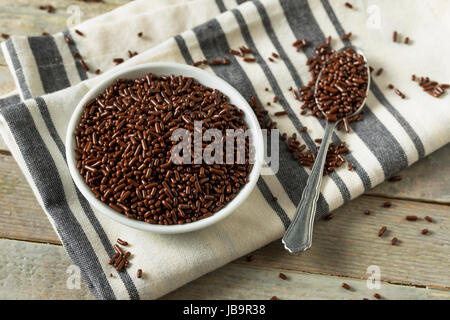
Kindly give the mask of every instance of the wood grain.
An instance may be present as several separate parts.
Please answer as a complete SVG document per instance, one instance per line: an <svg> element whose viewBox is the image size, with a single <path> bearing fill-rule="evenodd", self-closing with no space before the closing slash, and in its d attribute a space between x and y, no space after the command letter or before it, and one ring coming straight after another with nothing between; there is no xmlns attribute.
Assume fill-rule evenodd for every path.
<svg viewBox="0 0 450 320"><path fill-rule="evenodd" d="M67 12L68 7L72 5L78 6L82 12L81 20L84 21L101 14L112 10L119 6L129 2L129 0L104 0L100 2L87 2L71 0L53 0L45 1L45 5L52 5L55 9L54 13L49 14L44 10L37 8L43 3L35 2L31 2L28 0L2 0L2 4L0 7L0 33L4 33L14 35L25 35L34 36L41 35L43 31L52 34L67 29L67 19L71 14ZM0 65L5 65L4 56L0 56Z"/></svg>
<svg viewBox="0 0 450 320"><path fill-rule="evenodd" d="M67 281L70 274L66 271L72 264L64 249L59 246L38 244L34 243L9 240L0 240L0 276L0 299L94 299L94 297L89 291L82 280L79 289L68 289L67 285Z"/></svg>
<svg viewBox="0 0 450 320"><path fill-rule="evenodd" d="M380 267L383 281L400 284L419 285L443 287L450 289L450 270L449 266L450 248L450 219L448 206L401 200L391 200L392 205L389 209L381 207L382 202L388 199L369 196L362 196L334 211L334 218L328 221L322 220L315 224L312 248L303 254L296 256L289 255L283 248L280 241L276 241L252 254L254 259L252 263L259 266L277 269L292 270L365 279L367 268L372 264ZM420 217L419 221L412 222L405 219L405 215L416 215ZM384 225L388 229L382 237L378 237L378 231ZM393 237L397 237L400 242L394 246L389 243ZM422 218L426 215L433 217L433 223L427 222ZM235 262L243 265L248 263L244 257ZM430 230L427 235L422 235L421 230L425 228ZM367 209L371 209L371 214L366 216L363 212Z"/></svg>
<svg viewBox="0 0 450 320"><path fill-rule="evenodd" d="M381 203L387 199L371 196L361 196L335 211L335 218L329 221L320 221L315 226L313 248L304 254L297 256L288 255L278 241L254 253L254 264L260 267L342 276L364 279L366 270L369 265L377 265L381 268L383 280L394 283L450 287L450 270L447 265L450 254L450 225L449 206L443 205L392 199L392 208L382 208ZM0 238L18 239L42 242L59 243L58 239L36 201L25 180L11 157L7 156L0 156L0 200ZM434 223L423 221L409 222L404 219L405 215L432 216ZM377 233L381 226L387 226L388 230L382 238L378 237ZM390 239L395 236L401 240L397 246L390 245ZM430 234L421 236L420 231L424 228L429 228ZM369 208L372 212L369 217L362 212ZM235 264L246 264L245 259L238 259Z"/></svg>
<svg viewBox="0 0 450 320"><path fill-rule="evenodd" d="M32 192L30 187L14 160L11 156L0 154L0 238L18 239L25 240L61 244L45 214Z"/></svg>
<svg viewBox="0 0 450 320"><path fill-rule="evenodd" d="M333 277L326 275L322 275L291 271L282 271L287 276L287 280L279 279L279 272L272 269L245 265L230 264L198 279L163 297L163 299L192 299L196 300L231 299L257 299L266 300L273 296L286 300L291 299L300 300L323 299L345 299L360 300L364 298L374 299L374 293L380 294L383 299L399 299L403 300L414 299L450 299L450 291L412 287L382 283L380 289L367 289L366 280L351 279L343 277ZM351 286L351 291L342 288L343 281Z"/></svg>
<svg viewBox="0 0 450 320"><path fill-rule="evenodd" d="M417 163L399 173L403 180L394 183L386 182L369 191L368 194L373 195L396 198L407 199L418 201L426 201L450 204L450 143L444 147L438 150Z"/></svg>
<svg viewBox="0 0 450 320"><path fill-rule="evenodd" d="M365 280L311 274L293 271L282 271L287 276L287 280L283 280L278 277L279 271L248 263L247 265L229 264L182 287L161 298L164 299L261 299L266 300L275 295L281 299L360 299L364 297L372 299L375 292L380 294L385 299L450 299L450 291L394 285L382 282L380 289L371 290L367 288ZM57 246L10 240L0 240L0 252L8 251L8 255L0 255L0 299L95 299L81 280L79 289L69 289L67 283L69 276L67 270L72 264L62 247ZM342 288L342 282L349 284L353 289L349 291Z"/></svg>

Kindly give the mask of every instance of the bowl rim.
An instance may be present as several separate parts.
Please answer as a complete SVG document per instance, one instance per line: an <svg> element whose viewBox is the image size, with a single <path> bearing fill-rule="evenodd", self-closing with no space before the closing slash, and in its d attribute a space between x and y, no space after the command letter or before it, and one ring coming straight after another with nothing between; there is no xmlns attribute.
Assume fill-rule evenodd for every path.
<svg viewBox="0 0 450 320"><path fill-rule="evenodd" d="M103 78L90 89L80 100L74 110L69 121L66 134L65 147L67 163L70 174L76 186L91 205L102 214L123 225L136 229L150 232L172 234L190 232L208 227L227 217L239 207L251 193L259 178L264 156L264 141L259 123L253 111L243 96L230 84L214 74L189 65L169 62L152 62L124 68ZM150 73L161 75L181 75L194 78L201 83L209 87L217 89L227 95L234 105L244 111L246 123L251 131L255 153L255 160L252 170L248 176L249 180L237 194L235 198L211 216L197 221L178 225L166 225L152 224L129 218L111 208L105 203L98 199L87 185L76 167L75 152L75 138L73 133L80 120L85 104L91 99L96 97L102 92L114 81L119 78L137 79L141 75L130 75L133 73L140 73L144 75ZM167 69L166 73L158 72L154 69Z"/></svg>

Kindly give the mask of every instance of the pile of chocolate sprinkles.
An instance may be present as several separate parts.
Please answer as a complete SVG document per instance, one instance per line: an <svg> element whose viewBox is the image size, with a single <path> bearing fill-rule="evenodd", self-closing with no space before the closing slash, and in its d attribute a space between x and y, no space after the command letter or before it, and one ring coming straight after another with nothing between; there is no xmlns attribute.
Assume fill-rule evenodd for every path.
<svg viewBox="0 0 450 320"><path fill-rule="evenodd" d="M355 103L348 103L345 99L346 90L355 90L359 100L364 99L362 94L365 90L363 83L354 83L345 78L343 83L337 82L338 79L333 79L337 73L333 72L332 68L338 68L336 61L330 64L328 72L331 78L326 78L320 83L324 86L319 90L318 94L323 96L319 98L324 102L324 111L328 111L330 121L336 121L344 115L351 114L355 107L360 106ZM316 104L315 100L314 91L318 75L328 60L336 51L330 47L331 37L328 37L325 43L314 48L315 55L307 59L306 63L311 74L311 79L306 86L299 89L300 98L294 89L294 96L303 102L301 115L306 115L308 112L320 119L325 118ZM358 74L358 82L367 78L367 71L364 64L361 65L360 56L356 54L355 57L352 52L341 53L351 61L356 60L360 65L361 74ZM346 118L344 117L343 121L338 124L337 130L345 129L349 133L349 122L358 121L362 119L360 112L359 114ZM333 98L340 98L345 101L345 109L340 110L341 106L333 104ZM363 66L366 71L361 70ZM367 86L367 79L364 84ZM349 83L345 83L346 79ZM331 92L326 90L327 89L331 90ZM338 107L337 109L332 107Z"/></svg>
<svg viewBox="0 0 450 320"><path fill-rule="evenodd" d="M350 116L358 110L366 97L366 91L368 84L368 74L366 64L362 56L357 53L351 48L346 49L331 56L322 68L322 72L315 91L314 96L324 113L327 121L336 121ZM316 110L315 115L322 114L320 110Z"/></svg>
<svg viewBox="0 0 450 320"><path fill-rule="evenodd" d="M81 120L74 133L76 138L77 168L96 197L118 212L128 217L149 223L166 225L187 223L211 216L234 198L239 191L248 181L247 177L253 166L249 162L249 140L245 144L245 164L226 164L224 158L224 164L203 164L175 165L171 158L172 148L179 142L171 140L172 132L179 128L186 128L193 135L195 121L201 121L203 130L214 128L219 130L225 136L226 129L238 129L247 130L243 112L229 102L227 96L217 90L206 87L192 78L150 75L134 80L118 79L96 98L86 104ZM235 159L239 150L234 146ZM206 148L206 143L202 143L202 151Z"/></svg>
<svg viewBox="0 0 450 320"><path fill-rule="evenodd" d="M243 58L243 61L251 63L251 62L255 62L257 60L253 57L249 57L245 55L249 54L253 54L253 50L250 49L243 45L239 47L238 50L232 49L229 50L229 53L235 55L235 56L239 56Z"/></svg>
<svg viewBox="0 0 450 320"><path fill-rule="evenodd" d="M445 93L446 89L450 88L450 84L440 84L436 81L430 80L430 78L428 77L421 77L419 78L414 75L412 77L412 81L417 81L420 87L422 87L425 92L436 98L440 97Z"/></svg>
<svg viewBox="0 0 450 320"><path fill-rule="evenodd" d="M123 252L122 248L118 245L127 246L128 244L127 242L122 240L118 237L117 242L119 244L116 244L115 243L113 247L115 251L115 253L112 258L108 261L108 264L113 265L118 272L119 272L127 268L129 264L128 259L131 253L129 251Z"/></svg>
<svg viewBox="0 0 450 320"><path fill-rule="evenodd" d="M297 140L297 134L295 133L288 137L287 133L283 133L281 137L286 143L294 159L298 161L302 165L312 169L313 165L318 153L319 147L314 151L308 150L306 144L301 144L301 142ZM345 142L343 142L337 145L331 142L328 148L324 169L324 175L325 175L339 167L346 162L346 160L343 155L349 152ZM268 111L259 107L258 103L255 97L252 95L248 102L252 108L260 124L261 128L270 130L275 129L277 123L272 121L268 116ZM303 127L301 131L306 131L308 127ZM321 142L321 139L316 139L317 144ZM352 170L350 166L348 170Z"/></svg>

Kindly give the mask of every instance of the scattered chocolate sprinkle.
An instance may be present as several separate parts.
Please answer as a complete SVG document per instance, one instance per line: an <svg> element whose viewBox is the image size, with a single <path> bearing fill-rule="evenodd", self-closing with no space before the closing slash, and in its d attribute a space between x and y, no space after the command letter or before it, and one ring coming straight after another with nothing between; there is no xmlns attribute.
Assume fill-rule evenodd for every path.
<svg viewBox="0 0 450 320"><path fill-rule="evenodd" d="M279 112L275 112L274 115L275 116L281 116L289 114L286 112L288 111L277 111Z"/></svg>
<svg viewBox="0 0 450 320"><path fill-rule="evenodd" d="M272 300L278 300L280 299L276 296L273 296L269 299Z"/></svg>
<svg viewBox="0 0 450 320"><path fill-rule="evenodd" d="M344 34L342 35L341 39L343 40L347 40L352 36L352 32L348 32L350 33Z"/></svg>
<svg viewBox="0 0 450 320"><path fill-rule="evenodd" d="M376 76L380 76L382 73L384 69L383 68L379 68L377 72L376 71Z"/></svg>
<svg viewBox="0 0 450 320"><path fill-rule="evenodd" d="M271 62L275 62L275 61L272 57L268 57L268 60Z"/></svg>
<svg viewBox="0 0 450 320"><path fill-rule="evenodd" d="M371 211L369 210L365 210L364 213L366 215L370 215L371 213Z"/></svg>
<svg viewBox="0 0 450 320"><path fill-rule="evenodd" d="M425 216L424 219L429 222L432 222L433 221L431 217L427 216Z"/></svg>
<svg viewBox="0 0 450 320"><path fill-rule="evenodd" d="M128 244L129 243L119 238L117 239L117 243L118 243L123 246L127 246Z"/></svg>
<svg viewBox="0 0 450 320"><path fill-rule="evenodd" d="M397 182L402 180L402 177L399 175L395 175L391 177L387 180L390 182Z"/></svg>
<svg viewBox="0 0 450 320"><path fill-rule="evenodd" d="M43 36L47 36L50 34L46 32L42 32L41 36L42 35Z"/></svg>
<svg viewBox="0 0 450 320"><path fill-rule="evenodd" d="M393 34L392 38L393 42L397 42L397 31L394 31Z"/></svg>
<svg viewBox="0 0 450 320"><path fill-rule="evenodd" d="M351 289L350 285L349 285L346 283L342 283L342 287L347 290L350 290Z"/></svg>
<svg viewBox="0 0 450 320"><path fill-rule="evenodd" d="M89 67L88 67L83 59L80 59L80 63L82 67L85 71L89 71Z"/></svg>
<svg viewBox="0 0 450 320"><path fill-rule="evenodd" d="M384 225L378 232L378 236L380 237L384 234L387 229L386 225L385 227Z"/></svg>
<svg viewBox="0 0 450 320"><path fill-rule="evenodd" d="M382 203L382 207L391 207L392 203L390 201L386 201Z"/></svg>
<svg viewBox="0 0 450 320"><path fill-rule="evenodd" d="M397 243L398 239L399 238L394 237L393 239L392 237L391 244L394 245Z"/></svg>
<svg viewBox="0 0 450 320"><path fill-rule="evenodd" d="M65 38L65 42L69 44L73 43L72 42L72 39L70 37L66 36Z"/></svg>
<svg viewBox="0 0 450 320"><path fill-rule="evenodd" d="M430 231L427 229L423 229L421 232L421 234L425 235L426 234Z"/></svg>
<svg viewBox="0 0 450 320"><path fill-rule="evenodd" d="M4 39L9 39L10 35L5 33L1 33L1 37Z"/></svg>
<svg viewBox="0 0 450 320"><path fill-rule="evenodd" d="M408 44L409 42L409 37L406 37L404 41L405 44Z"/></svg>
<svg viewBox="0 0 450 320"><path fill-rule="evenodd" d="M404 218L408 221L417 221L418 219L418 217L414 215L411 215L407 216Z"/></svg>
<svg viewBox="0 0 450 320"><path fill-rule="evenodd" d="M116 65L118 65L124 62L124 59L122 58L114 58L113 61Z"/></svg>
<svg viewBox="0 0 450 320"><path fill-rule="evenodd" d="M137 35L138 37L142 37L143 36L143 32L139 32Z"/></svg>
<svg viewBox="0 0 450 320"><path fill-rule="evenodd" d="M101 70L100 69L96 69L95 71L95 75L96 73L97 75L101 73Z"/></svg>
<svg viewBox="0 0 450 320"><path fill-rule="evenodd" d="M138 269L137 272L137 278L141 278L142 276L142 269Z"/></svg>
<svg viewBox="0 0 450 320"><path fill-rule="evenodd" d="M239 55L241 54L237 51L233 49L231 49L230 48L229 53L235 55Z"/></svg>
<svg viewBox="0 0 450 320"><path fill-rule="evenodd" d="M388 88L391 89L395 88L394 87L392 84L388 84Z"/></svg>
<svg viewBox="0 0 450 320"><path fill-rule="evenodd" d="M128 57L131 58L139 54L138 53L138 52L135 51L133 52L129 50L128 51Z"/></svg>
<svg viewBox="0 0 450 320"><path fill-rule="evenodd" d="M279 278L284 279L282 280L287 280L287 276L283 273L279 273Z"/></svg>
<svg viewBox="0 0 450 320"><path fill-rule="evenodd" d="M243 60L246 62L254 62L257 60L255 58L251 58L245 57Z"/></svg>
<svg viewBox="0 0 450 320"><path fill-rule="evenodd" d="M375 294L373 296L377 299L381 299L381 295L377 293L373 293Z"/></svg>
<svg viewBox="0 0 450 320"><path fill-rule="evenodd" d="M406 97L405 94L402 93L399 89L395 89L394 92L398 95L403 99L407 98Z"/></svg>
<svg viewBox="0 0 450 320"><path fill-rule="evenodd" d="M274 58L279 58L279 55L277 53L273 52L272 55Z"/></svg>
<svg viewBox="0 0 450 320"><path fill-rule="evenodd" d="M77 29L73 30L76 31L74 32L81 36L84 36L84 33Z"/></svg>
<svg viewBox="0 0 450 320"><path fill-rule="evenodd" d="M350 2L345 2L345 6L351 9L352 8L353 8L352 4L348 3Z"/></svg>

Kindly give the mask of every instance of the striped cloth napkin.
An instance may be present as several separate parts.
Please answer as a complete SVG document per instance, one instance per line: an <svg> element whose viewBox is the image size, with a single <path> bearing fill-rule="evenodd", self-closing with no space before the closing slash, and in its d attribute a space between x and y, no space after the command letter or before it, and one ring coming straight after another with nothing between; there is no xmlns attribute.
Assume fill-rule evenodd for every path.
<svg viewBox="0 0 450 320"><path fill-rule="evenodd" d="M308 176L309 171L292 158L284 142L280 142L280 169L272 175L261 176L249 199L228 218L213 226L197 232L177 235L160 235L135 230L121 225L96 212L83 197L72 181L66 163L63 138L72 111L80 99L103 75L129 66L152 61L170 61L190 64L194 61L217 59L227 55L230 65L201 66L229 82L247 98L254 94L262 107L276 95L280 101L267 108L269 115L286 109L287 116L275 118L281 131L290 134L296 132L302 142L314 150L314 139L322 137L325 124L312 116L300 116L300 104L288 89L302 87L311 79L304 61L313 54L313 46L323 43L330 34L334 49L352 43L364 50L371 65L376 69L383 67L384 73L374 78L364 113L364 121L351 123L352 133L338 132L332 137L335 143L346 141L351 151L345 158L354 166L353 172L342 167L324 178L318 207L319 215L324 215L446 144L450 141L449 93L439 99L433 98L410 80L412 74L428 76L441 82L448 82L449 59L442 59L449 48L448 43L440 40L447 38L450 25L450 3L444 0L429 2L404 0L398 1L352 1L353 9L347 8L341 0L256 0L252 1L216 0L169 1L155 0L148 2L143 0L134 2L78 25L84 36L80 36L72 29L52 36L32 37L12 37L2 44L2 49L17 86L18 93L3 98L0 103L0 131L74 263L80 267L82 275L90 290L100 299L150 299L157 298L196 278L281 237L292 218ZM132 254L129 269L118 274L107 262L114 252L113 245L118 237L129 242ZM243 44L254 51L255 63L248 63L228 53L230 48L237 48ZM411 38L411 44L392 43L392 30ZM298 53L292 45L296 39L306 39L311 45ZM403 100L386 87L391 82L408 96ZM86 72L74 55L80 53L90 70ZM267 60L274 51L281 57L272 63ZM354 34L349 40L341 41L341 36L350 31ZM125 63L115 66L113 58L125 58ZM127 50L140 52L128 60ZM136 273L140 267L143 271L143 279L137 279ZM309 127L306 133L299 129L304 126ZM100 76L93 73L97 69L101 70ZM65 37L72 39L68 44Z"/></svg>

